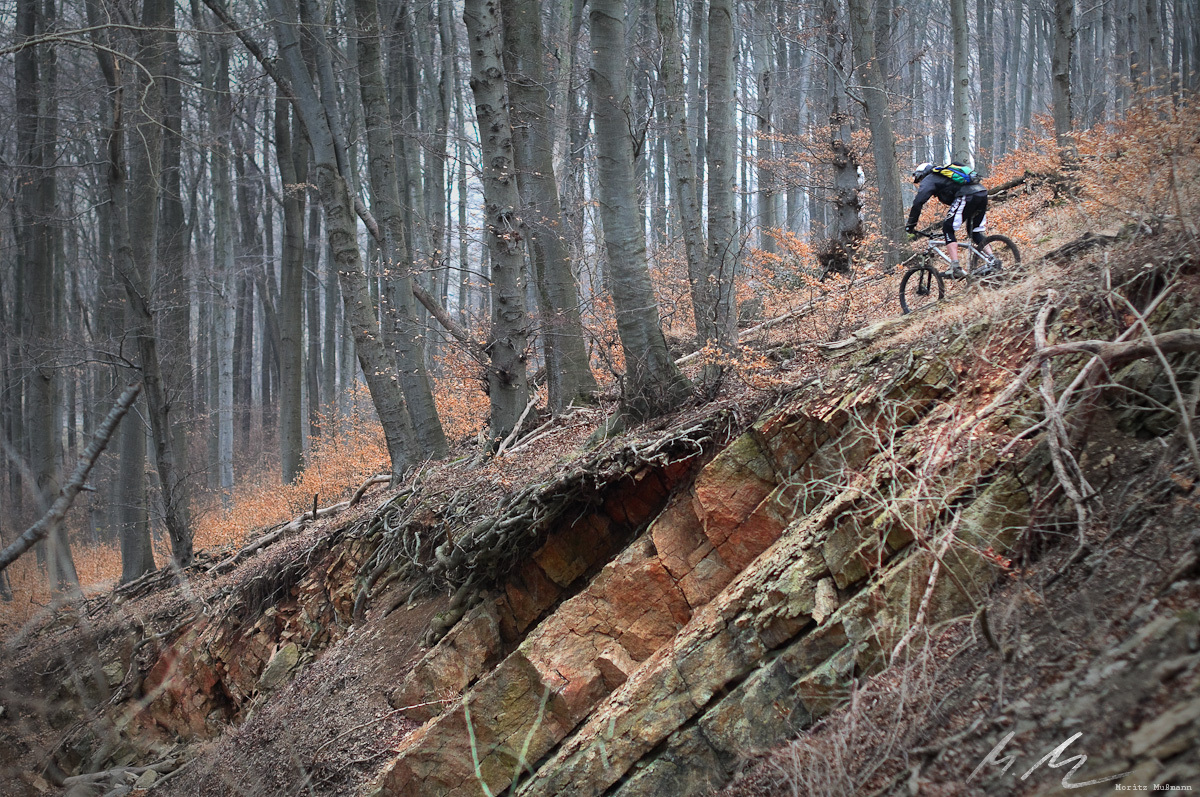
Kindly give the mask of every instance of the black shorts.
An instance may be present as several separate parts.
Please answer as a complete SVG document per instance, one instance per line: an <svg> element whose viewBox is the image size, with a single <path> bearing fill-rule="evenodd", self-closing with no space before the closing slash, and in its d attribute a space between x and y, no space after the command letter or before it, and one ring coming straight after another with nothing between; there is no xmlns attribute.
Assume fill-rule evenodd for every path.
<svg viewBox="0 0 1200 797"><path fill-rule="evenodd" d="M986 228L986 213L988 201L987 191L979 191L957 197L951 205L942 226L945 242L956 242L955 231L965 225L970 232L972 240L979 244L983 239Z"/></svg>

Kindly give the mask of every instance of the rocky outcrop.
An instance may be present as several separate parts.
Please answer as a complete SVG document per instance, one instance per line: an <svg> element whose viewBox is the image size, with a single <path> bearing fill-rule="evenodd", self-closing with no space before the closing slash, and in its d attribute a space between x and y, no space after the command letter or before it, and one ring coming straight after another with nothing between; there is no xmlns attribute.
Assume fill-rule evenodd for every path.
<svg viewBox="0 0 1200 797"><path fill-rule="evenodd" d="M1026 495L1011 476L988 482L1001 433L974 429L970 440L947 441L948 411L938 400L950 395L957 365L951 358L903 354L851 357L829 385L812 386L764 417L705 466L689 489L677 494L637 540L604 567L586 588L537 625L511 654L475 682L449 709L403 741L375 791L380 794L462 795L504 791L518 778L520 794L684 794L726 780L736 755L777 742L839 702L855 675L878 669L921 610L928 622L968 610L990 581L989 561L977 552L1005 547L1004 534L987 530L1021 528ZM958 542L935 555L929 551L932 529L949 525Z"/></svg>

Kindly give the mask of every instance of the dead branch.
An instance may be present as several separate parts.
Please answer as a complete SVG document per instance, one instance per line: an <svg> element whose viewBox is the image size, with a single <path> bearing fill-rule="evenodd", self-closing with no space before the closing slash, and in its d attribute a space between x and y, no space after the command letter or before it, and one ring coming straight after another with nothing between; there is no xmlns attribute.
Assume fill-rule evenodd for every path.
<svg viewBox="0 0 1200 797"><path fill-rule="evenodd" d="M82 488L99 457L105 449L119 423L136 399L142 388L140 382L127 386L112 409L96 431L87 447L81 454L71 477L61 491L58 498L44 516L28 529L15 541L0 553L0 572L10 564L51 533L62 521L78 493Z"/></svg>
<svg viewBox="0 0 1200 797"><path fill-rule="evenodd" d="M357 505L362 499L368 489L373 486L381 484L390 484L392 480L392 476L388 474L381 474L370 478L363 483L355 492L348 503L349 507Z"/></svg>
<svg viewBox="0 0 1200 797"><path fill-rule="evenodd" d="M1081 254L1092 249L1109 245L1122 239L1120 235L1111 235L1086 231L1084 235L1059 247L1044 255L1044 259L1049 262L1058 262Z"/></svg>
<svg viewBox="0 0 1200 797"><path fill-rule="evenodd" d="M895 646L891 652L890 661L892 665L896 663L900 654L916 636L924 625L929 606L938 581L943 558L955 538L961 523L962 512L956 512L954 519L949 528L946 532L939 548L934 555L934 559L927 582L926 588L920 602L916 617L904 635Z"/></svg>
<svg viewBox="0 0 1200 797"><path fill-rule="evenodd" d="M1002 192L1017 187L1026 183L1027 179L1030 175L1027 173L1023 175L988 189L989 196L1001 193Z"/></svg>
<svg viewBox="0 0 1200 797"><path fill-rule="evenodd" d="M305 512L288 522L273 527L267 533L248 544L231 557L213 566L207 572L214 575L228 571L262 549L292 533L301 531L310 523L318 519L333 515L352 507L358 503L368 488L374 485L391 482L391 475L378 475L369 478L357 489L351 499L329 506Z"/></svg>
<svg viewBox="0 0 1200 797"><path fill-rule="evenodd" d="M1178 351L1195 351L1200 349L1200 330L1178 330L1156 337L1151 330L1144 314L1140 312L1126 297L1120 297L1146 333L1145 341L1151 348L1152 352L1158 359L1170 384L1179 408L1181 430L1196 469L1200 473L1200 451L1192 427L1189 409L1189 403L1184 397L1173 369L1167 359L1161 340L1174 334L1185 339ZM1184 345L1190 339L1191 347Z"/></svg>
<svg viewBox="0 0 1200 797"><path fill-rule="evenodd" d="M1039 388L1048 422L1048 443L1050 450L1052 467L1059 484L1076 509L1081 546L1088 518L1085 495L1092 492L1069 449L1069 437L1064 419L1054 392L1053 372L1049 356L1040 356L1039 361L1042 376ZM1036 350L1040 353L1048 349L1046 327L1050 313L1057 304L1058 294L1050 290L1047 303L1038 314L1034 331Z"/></svg>
<svg viewBox="0 0 1200 797"><path fill-rule="evenodd" d="M831 290L782 315L768 320L740 332L738 336L740 342L748 339L756 333L763 332L806 314L835 292ZM846 291L883 279L886 275L873 274L856 279L847 287L836 292L839 296ZM702 355L703 349L680 357L674 362L679 367L695 361Z"/></svg>
<svg viewBox="0 0 1200 797"><path fill-rule="evenodd" d="M127 775L139 776L148 771L153 771L159 774L167 774L177 769L178 761L174 758L169 758L147 766L121 766L106 770L78 775L65 778L62 785L70 789L76 786L93 786L106 781L117 781Z"/></svg>
<svg viewBox="0 0 1200 797"><path fill-rule="evenodd" d="M477 360L483 362L489 359L484 346L470 337L469 333L454 320L440 303L426 292L416 279L411 281L413 295L430 313L449 334L465 346ZM376 241L383 244L383 237L378 223L360 197L354 196L355 211Z"/></svg>
<svg viewBox="0 0 1200 797"><path fill-rule="evenodd" d="M984 407L969 416L956 428L951 436L952 441L957 439L1011 401L1022 391L1044 359L1079 353L1093 353L1097 358L1088 363L1064 393L1058 403L1060 411L1064 410L1068 399L1074 391L1091 373L1094 367L1104 364L1111 368L1132 360L1151 356L1155 350L1144 341L1124 342L1132 332L1131 327L1112 341L1092 340L1060 344L1036 351L1033 357L1001 393ZM1166 343L1165 351L1188 351L1197 349L1175 349L1181 342L1173 332L1157 337L1160 348ZM1173 289L1169 287L1158 295L1146 311L1146 315L1150 314ZM1198 335L1197 346L1200 349L1200 334L1193 330L1180 330Z"/></svg>
<svg viewBox="0 0 1200 797"><path fill-rule="evenodd" d="M1086 340L1050 346L1038 353L1040 359L1048 359L1059 356L1081 353L1089 353L1099 357L1108 367L1116 367L1138 359L1165 354L1200 351L1200 330L1192 329L1182 329L1163 333L1132 341L1119 341Z"/></svg>
<svg viewBox="0 0 1200 797"><path fill-rule="evenodd" d="M500 458L507 448L514 443L518 436L526 418L537 403L537 398L535 394L530 400L510 433L501 444L495 453L494 458Z"/></svg>

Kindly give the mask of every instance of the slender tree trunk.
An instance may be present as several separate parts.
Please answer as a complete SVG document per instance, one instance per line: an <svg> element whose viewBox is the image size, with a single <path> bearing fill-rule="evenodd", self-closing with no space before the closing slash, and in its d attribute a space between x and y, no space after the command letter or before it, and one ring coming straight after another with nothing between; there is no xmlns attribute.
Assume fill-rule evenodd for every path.
<svg viewBox="0 0 1200 797"><path fill-rule="evenodd" d="M869 0L849 0L849 12L854 58L859 67L861 94L869 124L881 210L881 217L884 234L895 244L887 248L887 266L890 271L897 263L903 236L904 215L903 198L888 100L883 74L880 69Z"/></svg>
<svg viewBox="0 0 1200 797"><path fill-rule="evenodd" d="M714 287L708 280L707 249L702 211L699 203L696 175L683 93L684 89L681 48L675 0L657 0L656 17L663 46L660 79L665 96L668 121L667 141L670 153L673 192L683 234L693 311L699 345L717 336L710 309L716 302Z"/></svg>
<svg viewBox="0 0 1200 797"><path fill-rule="evenodd" d="M819 256L822 266L822 276L832 272L851 273L854 251L862 236L861 201L858 189L858 165L851 141L851 114L845 107L849 100L846 91L844 67L846 60L844 27L836 0L823 0L822 10L826 36L827 81L830 143L834 176L833 212L832 227L828 232L829 243L825 251Z"/></svg>
<svg viewBox="0 0 1200 797"><path fill-rule="evenodd" d="M150 533L145 472L147 439L144 425L138 412L125 419L120 428L116 524L118 528L122 561L121 583L127 583L155 569Z"/></svg>
<svg viewBox="0 0 1200 797"><path fill-rule="evenodd" d="M322 411L336 415L337 396L326 374L334 371L336 358L332 343L337 327L329 318L336 315L340 299L339 278L328 257L324 258L325 283L321 282L319 271L323 252L328 254L329 246L322 239L322 214L319 194L312 192L308 199L309 208L305 249L303 282L305 330L305 364L304 391L307 413L302 422L306 421L311 435L322 434ZM308 183L310 147L306 146L303 168L297 159L298 175L302 182ZM327 325L322 328L322 305Z"/></svg>
<svg viewBox="0 0 1200 797"><path fill-rule="evenodd" d="M634 169L634 149L627 114L631 108L626 72L627 60L624 25L625 10L623 0L592 0L590 13L592 44L591 88L596 130L598 195L607 261L607 269L626 366L624 404L626 414L635 419L652 417L676 408L691 389L667 350L648 270L642 221L638 213Z"/></svg>
<svg viewBox="0 0 1200 797"><path fill-rule="evenodd" d="M150 80L138 69L138 102L134 117L137 126L129 137L131 145L128 172L128 192L119 240L118 271L125 286L132 313L131 332L137 343L163 503L164 516L175 562L184 567L192 561L192 531L190 527L190 496L181 453L177 448L171 395L163 373L154 321L151 286L158 267L156 247L162 137L162 79ZM170 0L145 0L139 36L139 62L154 75L161 75L168 45L164 30L174 25L174 8ZM127 192L123 169L111 177L114 194L120 196Z"/></svg>
<svg viewBox="0 0 1200 797"><path fill-rule="evenodd" d="M214 228L214 278L216 293L213 321L215 340L217 379L217 456L216 465L223 508L228 509L232 506L234 481L233 459L234 439L234 369L237 293L237 274L235 268L233 198L230 155L231 150L230 131L233 121L228 68L228 47L222 42L218 47L213 77L210 113L210 131L216 142L210 157L212 180Z"/></svg>
<svg viewBox="0 0 1200 797"><path fill-rule="evenodd" d="M394 477L399 477L415 457L415 443L401 391L394 377L394 364L381 340L375 307L370 295L357 241L357 221L345 175L349 172L345 157L344 139L335 133L330 120L337 117L338 111L329 53L320 25L310 28L317 39L318 74L321 82L321 97L317 94L302 58L292 21L294 17L285 11L285 0L269 0L279 50L278 64L293 93L293 106L303 121L313 152L317 184L325 211L328 238L342 291L347 320L352 329L358 357L383 429ZM311 23L315 14L309 9L304 22Z"/></svg>
<svg viewBox="0 0 1200 797"><path fill-rule="evenodd" d="M758 14L757 29L754 34L754 44L758 89L757 128L757 206L759 237L759 248L768 253L776 252L774 231L779 225L777 210L776 178L774 172L774 123L775 87L778 76L776 69L776 58L773 52L773 21L770 12Z"/></svg>
<svg viewBox="0 0 1200 797"><path fill-rule="evenodd" d="M737 223L736 97L735 92L737 75L735 65L734 0L710 0L708 19L708 91L707 118L708 140L706 155L708 178L708 272L705 276L715 287L715 301L703 309L711 315L711 323L716 335L711 342L728 356L737 348L735 281L740 262L740 239ZM714 386L723 371L720 366L707 365L703 377L706 386Z"/></svg>
<svg viewBox="0 0 1200 797"><path fill-rule="evenodd" d="M986 0L977 0L976 15L978 30L978 55L980 82L979 110L980 122L978 136L978 142L981 155L979 166L982 175L987 176L990 165L996 160L995 144L996 72L995 57L994 14L995 3Z"/></svg>
<svg viewBox="0 0 1200 797"><path fill-rule="evenodd" d="M274 124L276 153L283 189L283 232L280 277L279 327L280 331L280 390L279 435L283 483L293 483L301 472L303 448L302 429L303 348L304 216L305 191L300 174L307 176L307 148L302 145L303 133L292 119L286 99L281 96L276 99Z"/></svg>
<svg viewBox="0 0 1200 797"><path fill-rule="evenodd" d="M950 0L951 14L951 26L953 41L953 121L952 160L964 164L973 164L970 145L970 99L969 44L966 0Z"/></svg>
<svg viewBox="0 0 1200 797"><path fill-rule="evenodd" d="M372 201L383 236L384 279L388 299L383 324L385 338L396 353L399 369L399 379L417 441L424 456L438 458L446 456L447 444L434 402L421 344L424 331L416 315L412 290L411 260L404 260L403 248L404 233L394 156L395 152L383 71L378 7L375 0L356 0L354 6L358 32L357 45L360 91L364 111Z"/></svg>
<svg viewBox="0 0 1200 797"><path fill-rule="evenodd" d="M472 69L470 84L475 100L476 116L481 134L482 176L484 191L486 238L491 257L491 279L493 294L492 325L487 348L490 359L487 371L488 390L491 407L490 430L493 441L503 439L514 428L528 401L528 385L526 373L527 319L522 271L525 230L518 215L520 200L516 179L509 104L501 58L504 43L499 9L490 0L467 0L464 11Z"/></svg>
<svg viewBox="0 0 1200 797"><path fill-rule="evenodd" d="M39 502L44 512L57 497L60 486L61 441L56 409L60 400L60 380L56 361L55 294L56 262L52 219L56 211L57 91L57 57L52 47L27 47L15 53L17 155L22 174L18 186L18 216L21 222L18 263L23 272L25 292L21 303L25 314L22 325L28 363L25 373L27 396L25 432L29 442L30 458ZM52 589L67 591L79 586L65 530L60 525L46 542L46 561ZM17 33L24 38L52 31L54 4L22 0L17 5Z"/></svg>
<svg viewBox="0 0 1200 797"><path fill-rule="evenodd" d="M185 269L188 254L190 224L185 216L182 157L183 96L177 32L169 28L164 34L166 50L165 62L166 74L162 82L164 106L162 165L158 243L161 299L156 319L165 382L168 386L174 419L171 429L173 450L186 457L194 421L193 382L190 323L189 279Z"/></svg>
<svg viewBox="0 0 1200 797"><path fill-rule="evenodd" d="M707 140L705 126L707 95L702 82L708 71L708 44L707 25L708 17L706 0L693 0L690 12L690 69L688 75L688 94L689 128L696 141L695 159L696 175L696 191L698 200L703 202L705 190L705 176Z"/></svg>
<svg viewBox="0 0 1200 797"><path fill-rule="evenodd" d="M563 231L564 223L554 167L548 79L542 62L544 56L538 3L533 0L505 0L501 3L505 42L505 69L512 106L515 168L525 208L522 218L529 235L529 244L542 323L549 399L552 410L557 413L574 403L589 403L597 385L590 369L579 307L578 287L571 266L570 253Z"/></svg>
<svg viewBox="0 0 1200 797"><path fill-rule="evenodd" d="M1038 42L1040 35L1035 10L1032 6L1027 4L1025 8L1027 19L1026 30L1028 35L1022 39L1025 55L1025 80L1022 86L1021 109L1020 120L1018 126L1022 133L1017 139L1014 148L1024 143L1024 139L1028 137L1028 131L1032 124L1033 104L1033 88L1037 78L1036 73L1039 50Z"/></svg>
<svg viewBox="0 0 1200 797"><path fill-rule="evenodd" d="M1074 35L1074 0L1054 0L1054 41L1052 65L1053 118L1056 138L1060 151L1067 156L1073 149L1072 135L1072 103L1070 73L1071 57Z"/></svg>

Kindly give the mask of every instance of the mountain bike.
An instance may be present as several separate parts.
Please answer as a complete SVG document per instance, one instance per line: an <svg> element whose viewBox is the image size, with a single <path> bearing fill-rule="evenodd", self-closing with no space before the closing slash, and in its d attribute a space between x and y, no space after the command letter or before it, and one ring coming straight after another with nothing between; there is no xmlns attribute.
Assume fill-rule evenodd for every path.
<svg viewBox="0 0 1200 797"><path fill-rule="evenodd" d="M969 272L955 267L955 263L944 250L947 243L933 232L934 227L915 232L926 239L926 248L909 259L921 258L925 261L909 267L901 279L899 299L903 312L908 314L942 300L945 295L945 279L966 280L976 282L986 287L994 287L1013 277L1021 259L1019 250L1014 242L1006 236L997 234L986 237L982 247L976 247L973 241L959 242L960 255L968 252ZM939 271L937 264L939 258L945 265L947 271Z"/></svg>

